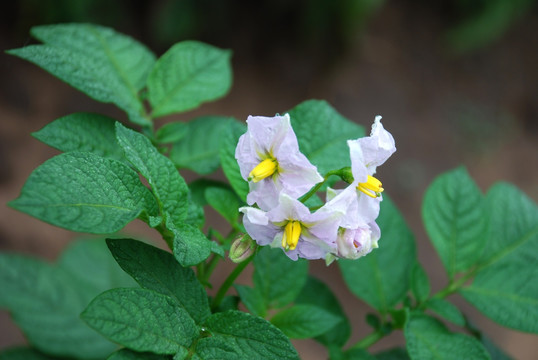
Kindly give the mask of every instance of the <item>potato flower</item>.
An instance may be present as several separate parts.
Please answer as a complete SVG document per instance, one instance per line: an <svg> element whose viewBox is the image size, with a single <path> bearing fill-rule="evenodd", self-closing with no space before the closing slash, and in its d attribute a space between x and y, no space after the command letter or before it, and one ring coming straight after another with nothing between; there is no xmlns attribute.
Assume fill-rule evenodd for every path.
<svg viewBox="0 0 538 360"><path fill-rule="evenodd" d="M279 204L268 212L252 207L244 207L239 210L244 213L243 223L249 235L261 246L269 245L282 248L289 258L296 261L299 257L307 259L323 259L330 253L338 251L336 241L340 220L343 216L345 208L341 207L342 203L328 203L313 213L302 203L286 194L281 193L279 197Z"/></svg>
<svg viewBox="0 0 538 360"><path fill-rule="evenodd" d="M249 182L250 191L247 197L247 203L252 206L255 202L262 210L269 210L278 205L279 193L283 192L293 198L297 198L304 194L317 183L323 180L316 167L300 152L296 136L291 126L289 114L282 116L267 117L255 116L249 116L247 120L248 129L246 133L241 136L237 145L235 155L239 165L242 177Z"/></svg>

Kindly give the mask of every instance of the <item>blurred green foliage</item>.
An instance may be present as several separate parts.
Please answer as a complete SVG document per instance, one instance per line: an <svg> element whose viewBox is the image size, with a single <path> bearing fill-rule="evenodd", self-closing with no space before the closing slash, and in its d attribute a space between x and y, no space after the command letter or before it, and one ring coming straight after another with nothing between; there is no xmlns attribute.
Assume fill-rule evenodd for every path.
<svg viewBox="0 0 538 360"><path fill-rule="evenodd" d="M531 6L535 4L536 0L478 0L474 1L460 0L452 0L456 8L460 19L458 24L447 31L447 40L452 50L456 53L463 53L478 49L488 45L494 42L504 35L515 22L527 13Z"/></svg>

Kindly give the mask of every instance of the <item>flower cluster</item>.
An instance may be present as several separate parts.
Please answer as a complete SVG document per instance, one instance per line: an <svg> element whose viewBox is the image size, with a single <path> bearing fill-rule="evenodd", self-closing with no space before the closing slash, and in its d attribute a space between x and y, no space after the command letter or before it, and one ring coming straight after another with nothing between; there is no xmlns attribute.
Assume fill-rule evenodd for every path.
<svg viewBox="0 0 538 360"><path fill-rule="evenodd" d="M348 141L351 161L351 176L342 176L350 184L343 190L327 189L326 203L313 212L298 199L325 179L318 172L316 167L300 152L296 136L291 126L289 114L283 116L267 117L248 117L247 122L248 130L239 140L235 153L243 178L249 182L248 206L240 209L244 216L243 221L246 231L261 246L268 245L282 248L288 257L294 260L299 258L314 259L325 259L329 263L336 258L355 259L368 253L375 248L380 237L380 230L375 221L379 213L379 205L382 200L382 184L374 175L377 167L385 162L396 150L393 136L382 127L380 115L376 117L370 136Z"/></svg>

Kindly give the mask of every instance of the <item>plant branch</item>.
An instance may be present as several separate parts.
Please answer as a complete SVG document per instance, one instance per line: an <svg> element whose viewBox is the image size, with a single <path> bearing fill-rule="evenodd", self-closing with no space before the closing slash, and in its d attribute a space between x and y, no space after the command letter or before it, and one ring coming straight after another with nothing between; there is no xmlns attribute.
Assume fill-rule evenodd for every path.
<svg viewBox="0 0 538 360"><path fill-rule="evenodd" d="M304 203L312 196L326 183L330 176L335 175L340 176L340 174L341 170L332 170L334 171L329 171L325 176L322 181L318 183L309 191L303 196L299 199L302 203Z"/></svg>
<svg viewBox="0 0 538 360"><path fill-rule="evenodd" d="M353 345L350 349L367 349L374 344L383 338L387 333L385 330L384 332L382 327L379 328L379 329L363 338Z"/></svg>
<svg viewBox="0 0 538 360"><path fill-rule="evenodd" d="M236 279L247 266L253 258L255 254L254 254L244 261L238 264L238 265L226 279L219 289L217 293L212 302L211 307L214 311L221 303L224 297L229 289L233 284Z"/></svg>

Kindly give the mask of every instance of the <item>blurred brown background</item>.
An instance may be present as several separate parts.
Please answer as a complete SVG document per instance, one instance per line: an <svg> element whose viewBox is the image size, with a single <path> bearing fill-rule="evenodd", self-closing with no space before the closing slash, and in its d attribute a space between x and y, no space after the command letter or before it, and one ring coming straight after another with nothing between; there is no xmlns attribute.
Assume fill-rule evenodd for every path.
<svg viewBox="0 0 538 360"><path fill-rule="evenodd" d="M384 186L408 221L416 236L419 257L429 273L434 292L446 285L446 277L439 259L426 237L420 218L420 207L424 190L437 174L463 164L484 191L499 179L513 182L536 201L538 197L538 7L534 0L444 0L435 2L402 0L266 1L187 0L183 1L24 0L0 5L0 47L3 51L35 42L28 35L31 26L59 22L92 22L112 27L143 42L159 56L176 41L194 39L233 50L234 86L227 97L189 113L158 120L158 126L172 120L185 120L201 114L222 114L244 119L250 114L270 116L284 112L304 100L313 98L326 99L346 117L369 128L376 114L383 114L385 127L395 136L398 151L378 172ZM16 197L31 171L57 152L33 139L29 134L57 118L76 111L94 111L125 120L125 115L112 105L97 103L33 65L1 53L0 61L0 250L22 252L53 260L76 234L45 224L4 205ZM537 359L538 351L537 337L503 328L485 318L457 297L453 299L469 316L508 353L517 359ZM369 309L345 288L336 265L326 268L322 262L312 262L311 271L328 283L342 302L352 321L354 342L370 332L363 318ZM23 343L24 339L5 312L0 312L0 349ZM303 359L325 359L327 355L322 347L310 341L295 341ZM158 239L157 235L136 221L125 230L135 236ZM404 342L401 333L396 333L371 348L376 351ZM230 266L224 265L218 273L225 277ZM246 284L250 278L248 271L242 279ZM191 179L193 174L181 172Z"/></svg>

